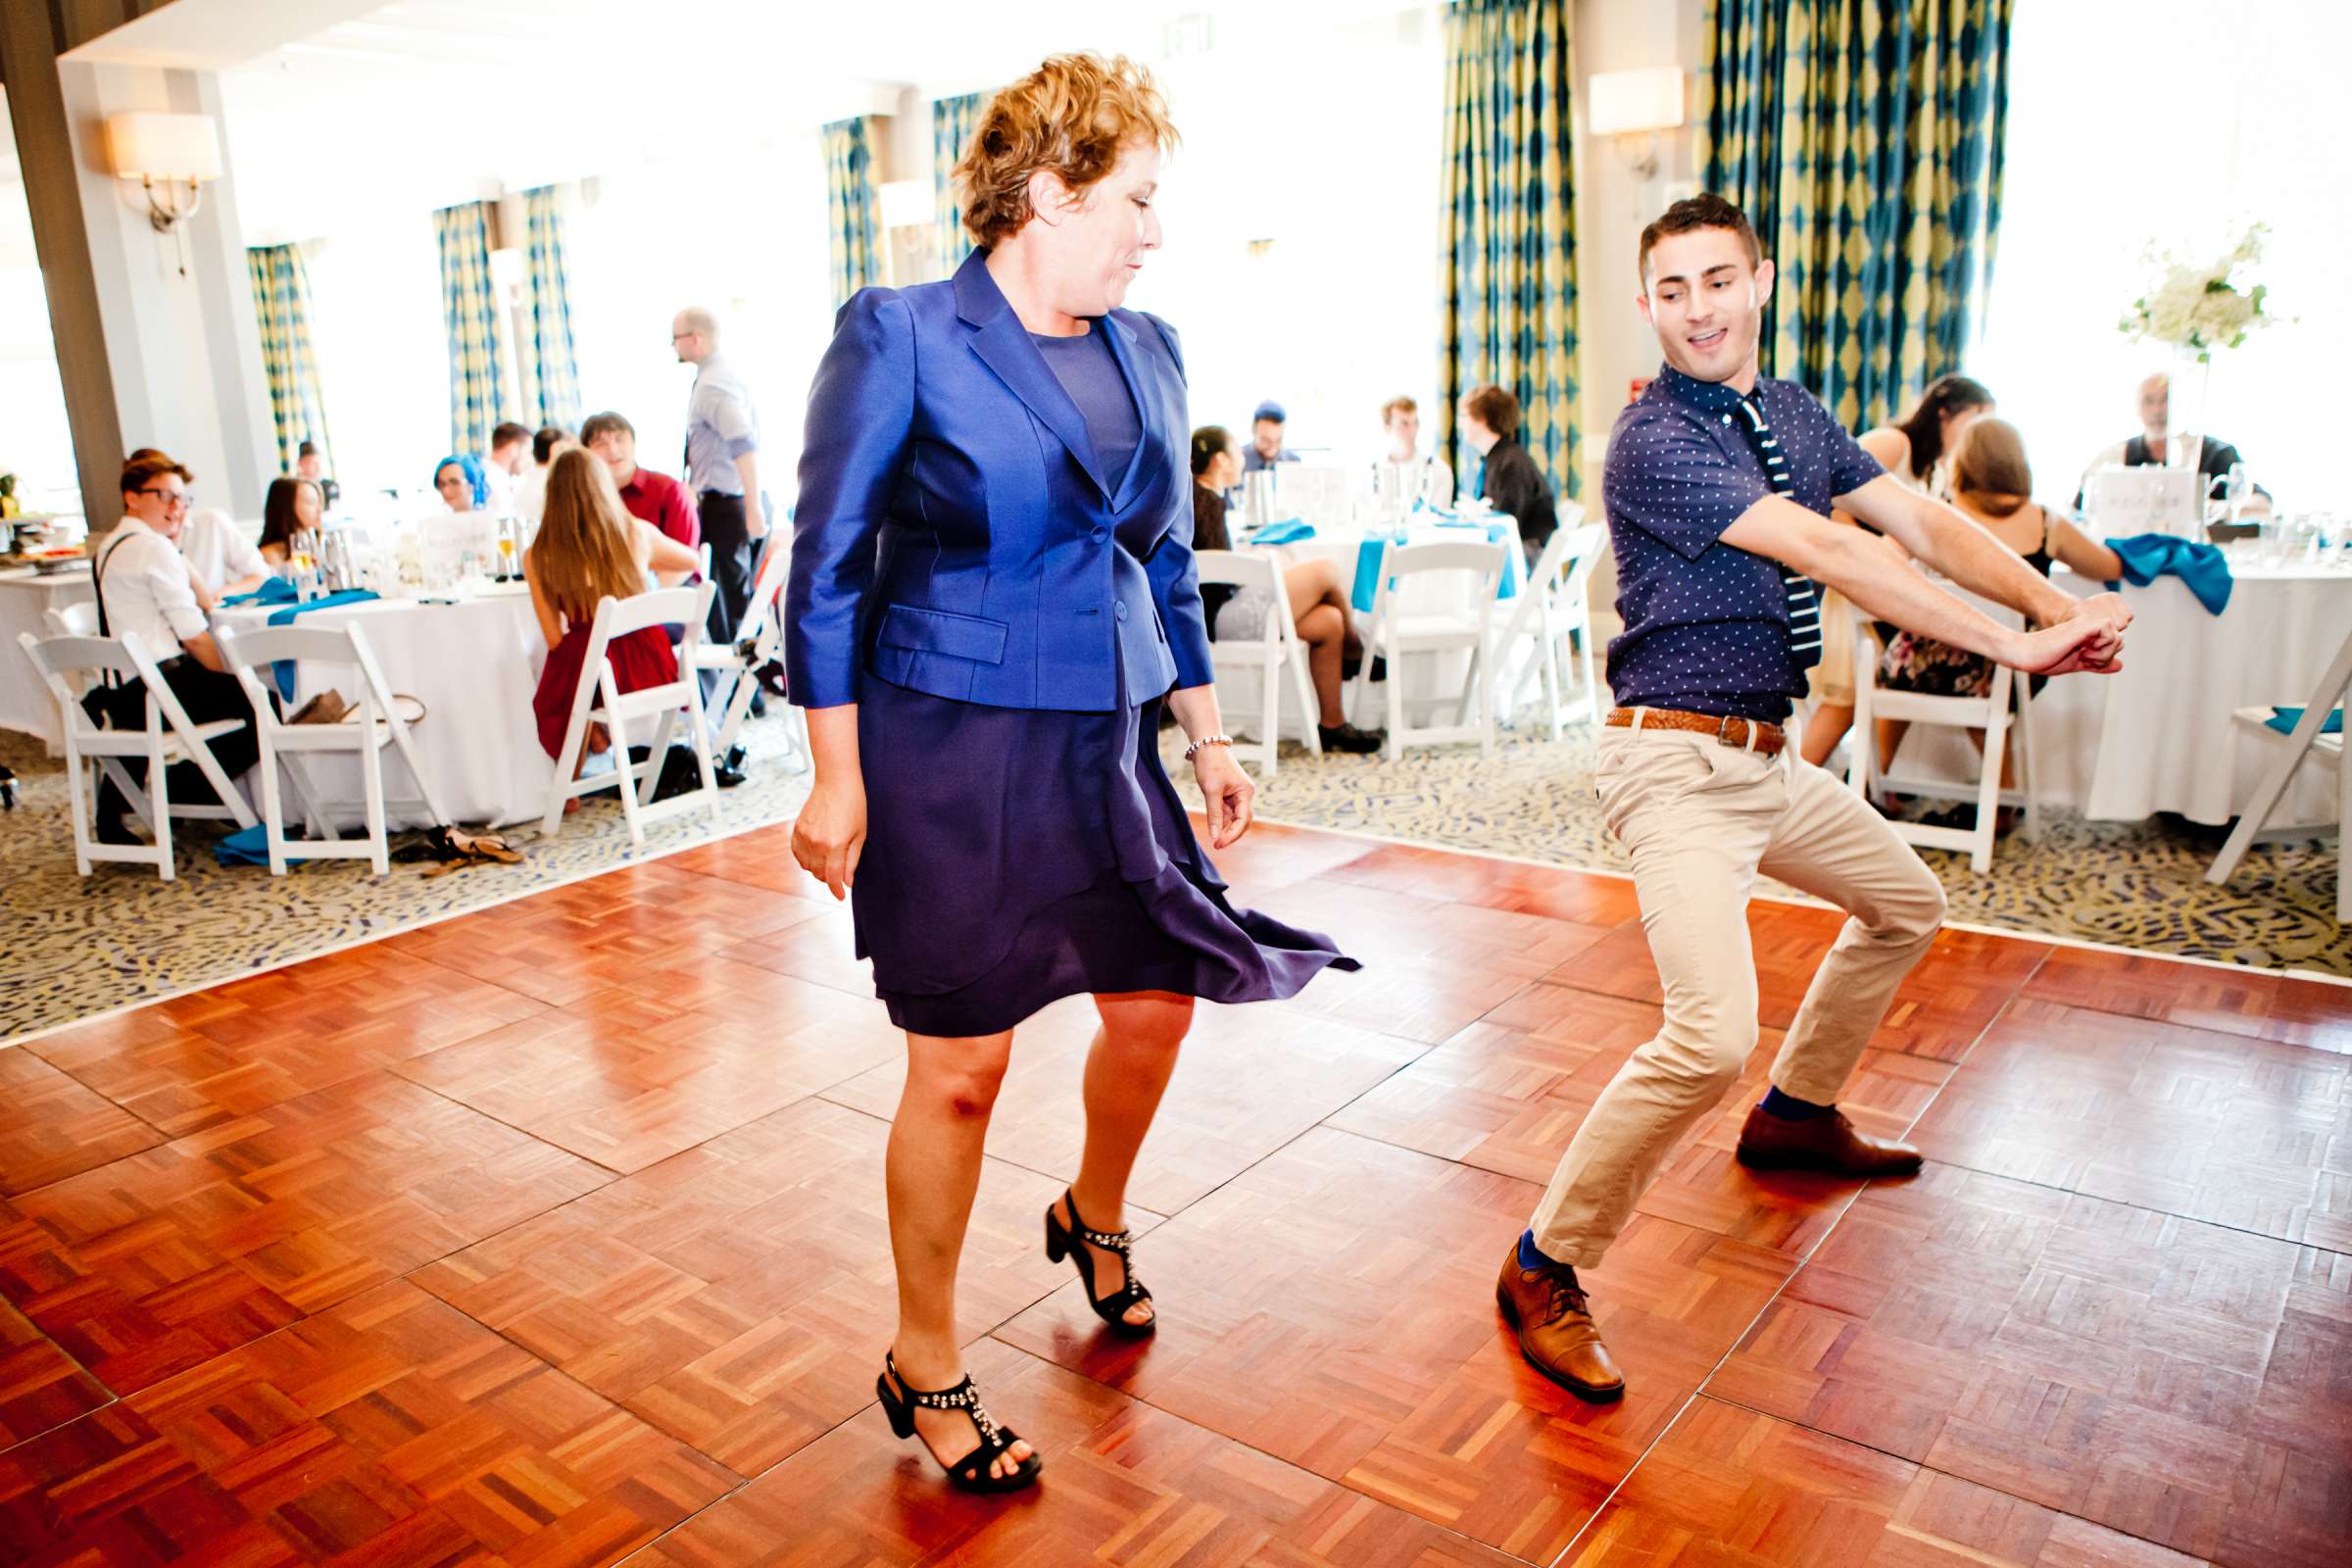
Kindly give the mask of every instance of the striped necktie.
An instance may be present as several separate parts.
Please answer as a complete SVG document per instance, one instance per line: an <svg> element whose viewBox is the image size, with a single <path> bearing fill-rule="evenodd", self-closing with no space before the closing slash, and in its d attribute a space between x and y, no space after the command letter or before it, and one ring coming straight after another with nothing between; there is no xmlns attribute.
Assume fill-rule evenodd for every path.
<svg viewBox="0 0 2352 1568"><path fill-rule="evenodd" d="M1819 596L1815 584L1806 576L1784 565L1780 569L1787 599L1790 657L1798 669L1805 669L1819 662L1823 649ZM1793 492L1793 477L1786 454L1770 426L1758 397L1751 393L1740 401L1750 443L1763 466L1774 494L1788 496Z"/></svg>

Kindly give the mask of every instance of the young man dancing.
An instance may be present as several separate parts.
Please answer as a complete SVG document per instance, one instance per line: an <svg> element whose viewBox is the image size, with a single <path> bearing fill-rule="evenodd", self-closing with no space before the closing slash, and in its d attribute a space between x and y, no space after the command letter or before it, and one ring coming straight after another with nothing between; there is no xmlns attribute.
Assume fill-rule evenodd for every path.
<svg viewBox="0 0 2352 1568"><path fill-rule="evenodd" d="M1674 204L1641 238L1642 311L1654 328L1667 365L1611 431L1603 485L1626 630L1610 645L1608 670L1617 704L1598 739L1597 783L1606 822L1630 853L1645 934L1665 991L1662 1027L1616 1074L1581 1125L1525 1233L1504 1260L1496 1295L1529 1362L1587 1399L1617 1398L1624 1377L1600 1339L1575 1271L1601 1259L1671 1148L1738 1080L1758 1039L1758 993L1744 910L1759 871L1838 905L1850 917L1817 972L1738 1146L1742 1163L1872 1177L1916 1171L1918 1151L1859 1133L1835 1102L1901 981L1935 937L1945 907L1939 882L1864 801L1793 753L1781 728L1820 654L1818 583L1835 587L1874 616L2033 673L2116 669L2130 612L2116 595L2075 600L1956 511L1897 484L1803 388L1758 374L1758 335L1775 277L1742 212L1714 195ZM2011 630L1928 581L1867 532L1829 520L1836 504L1969 590L2019 611L2040 630Z"/></svg>

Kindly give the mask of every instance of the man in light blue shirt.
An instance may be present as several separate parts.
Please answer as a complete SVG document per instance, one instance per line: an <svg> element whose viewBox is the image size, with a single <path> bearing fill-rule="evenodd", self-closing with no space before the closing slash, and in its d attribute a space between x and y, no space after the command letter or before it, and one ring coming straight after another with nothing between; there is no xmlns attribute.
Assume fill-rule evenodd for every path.
<svg viewBox="0 0 2352 1568"><path fill-rule="evenodd" d="M686 484L696 497L702 539L710 551L710 574L716 589L709 615L708 634L715 642L732 644L748 612L754 578L754 543L768 533L758 469L760 436L756 409L747 387L717 351L718 323L710 311L691 306L673 318L672 343L679 361L699 368L689 401L685 457Z"/></svg>

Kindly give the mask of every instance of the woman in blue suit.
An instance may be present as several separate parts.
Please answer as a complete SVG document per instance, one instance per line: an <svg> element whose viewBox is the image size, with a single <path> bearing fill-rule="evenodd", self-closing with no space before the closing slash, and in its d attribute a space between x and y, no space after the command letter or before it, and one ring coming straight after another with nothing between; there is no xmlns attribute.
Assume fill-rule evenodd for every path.
<svg viewBox="0 0 2352 1568"><path fill-rule="evenodd" d="M1235 843L1250 824L1252 786L1233 761L1219 720L1192 551L1186 378L1174 330L1119 302L1161 234L1152 203L1162 153L1176 138L1150 76L1124 59L1058 56L992 100L956 173L975 249L950 282L859 292L843 310L810 394L788 600L787 659L792 699L806 707L817 776L792 841L799 861L853 905L858 947L909 1049L906 1082L888 1144L887 1183L901 1319L877 1391L900 1437L919 1436L958 1487L996 1493L1029 1486L1039 1469L1030 1446L990 1419L963 1374L955 1316L956 1272L1014 1025L1055 998L1091 993L1102 1021L1085 1073L1086 1140L1078 1176L1045 1216L1048 1254L1074 1260L1096 1312L1115 1333L1152 1333L1154 1307L1130 1267L1124 1190L1200 996L1228 1004L1291 996L1326 965L1353 966L1325 939L1230 905L1158 760L1162 702L1183 727L1216 849Z"/></svg>

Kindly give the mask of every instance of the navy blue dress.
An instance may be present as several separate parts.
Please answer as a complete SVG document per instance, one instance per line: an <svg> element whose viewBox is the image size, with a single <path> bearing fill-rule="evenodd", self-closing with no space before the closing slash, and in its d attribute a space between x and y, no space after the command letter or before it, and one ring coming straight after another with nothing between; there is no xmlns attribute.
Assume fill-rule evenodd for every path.
<svg viewBox="0 0 2352 1568"><path fill-rule="evenodd" d="M852 898L859 951L872 956L877 991L899 1028L956 1039L1010 1029L1054 1000L1077 994L1165 991L1232 1004L1294 996L1323 967L1358 968L1325 937L1230 905L1226 887L1199 844L1156 750L1163 692L1134 693L1120 661L1119 706L1107 712L1003 708L916 692L867 673L858 700L869 825ZM1097 329L1075 339L1036 339L1039 350L1084 416L1091 441L1114 474L1146 453L1132 391Z"/></svg>

